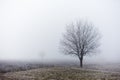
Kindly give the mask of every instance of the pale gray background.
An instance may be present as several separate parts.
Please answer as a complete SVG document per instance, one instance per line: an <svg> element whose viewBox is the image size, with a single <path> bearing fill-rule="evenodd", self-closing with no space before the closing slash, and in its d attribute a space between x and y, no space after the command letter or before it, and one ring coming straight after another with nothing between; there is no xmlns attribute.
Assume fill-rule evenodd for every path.
<svg viewBox="0 0 120 80"><path fill-rule="evenodd" d="M77 20L82 19L86 19L92 22L97 27L98 27L102 35L101 43L101 47L100 48L101 52L93 56L89 56L85 58L85 61L90 62L119 62L120 60L120 8L120 1L118 0L0 0L0 60L7 60L34 61L38 61L36 60L42 61L73 60L78 60L74 58L76 57L67 56L63 54L60 53L59 48L59 44L61 37L62 39L62 34L63 32L64 34L66 25Z"/></svg>

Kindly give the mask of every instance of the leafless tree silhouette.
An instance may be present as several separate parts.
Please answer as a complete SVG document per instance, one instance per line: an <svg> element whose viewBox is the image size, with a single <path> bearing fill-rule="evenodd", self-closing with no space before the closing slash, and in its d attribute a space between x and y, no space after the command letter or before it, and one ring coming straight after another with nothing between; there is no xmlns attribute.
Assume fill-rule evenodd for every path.
<svg viewBox="0 0 120 80"><path fill-rule="evenodd" d="M83 57L88 54L93 53L95 53L96 52L98 47L99 47L99 43L100 35L98 31L94 26L93 24L89 23L86 21L80 21L82 20L79 21L74 24L73 23L67 26L66 32L67 33L63 34L63 39L61 41L61 46L62 52L64 52L66 54L70 54L74 55L78 57L80 62L80 67L83 67Z"/></svg>

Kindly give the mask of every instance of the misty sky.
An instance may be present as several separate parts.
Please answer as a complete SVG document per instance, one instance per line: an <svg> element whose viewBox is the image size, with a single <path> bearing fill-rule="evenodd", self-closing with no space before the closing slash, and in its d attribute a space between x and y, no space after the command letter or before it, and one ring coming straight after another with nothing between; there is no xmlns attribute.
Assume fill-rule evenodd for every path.
<svg viewBox="0 0 120 80"><path fill-rule="evenodd" d="M46 61L55 60L66 60L64 59L70 60L70 59L74 60L76 58L74 57L68 56L61 53L60 52L59 48L60 44L59 45L61 37L62 39L62 34L63 32L64 34L66 25L76 21L77 20L82 19L86 19L92 22L99 30L102 35L100 50L101 50L100 53L92 56L88 56L84 59L87 61L99 62L100 60L101 62L108 61L112 61L116 62L120 61L119 57L120 55L120 1L118 0L0 0L0 60L29 60L27 61L42 60Z"/></svg>

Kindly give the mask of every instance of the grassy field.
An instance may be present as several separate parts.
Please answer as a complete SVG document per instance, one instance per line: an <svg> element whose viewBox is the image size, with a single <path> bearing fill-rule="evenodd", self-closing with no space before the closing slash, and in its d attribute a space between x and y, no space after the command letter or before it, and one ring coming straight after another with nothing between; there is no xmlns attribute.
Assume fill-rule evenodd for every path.
<svg viewBox="0 0 120 80"><path fill-rule="evenodd" d="M29 70L25 71L11 72L6 73L1 76L3 79L0 80L120 80L120 73L118 72L112 72L104 71L94 70L88 69L84 69L73 67L52 67L50 68L42 68Z"/></svg>

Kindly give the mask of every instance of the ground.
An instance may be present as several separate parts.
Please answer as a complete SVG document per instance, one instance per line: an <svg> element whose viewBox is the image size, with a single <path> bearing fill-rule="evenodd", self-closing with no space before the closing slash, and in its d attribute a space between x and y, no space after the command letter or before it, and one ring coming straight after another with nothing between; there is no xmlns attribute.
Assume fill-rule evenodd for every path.
<svg viewBox="0 0 120 80"><path fill-rule="evenodd" d="M0 80L120 80L120 74L119 72L115 72L98 70L89 69L74 67L51 67L49 68L43 68L35 69L24 71L13 72L9 72L4 74L2 74L3 79Z"/></svg>

